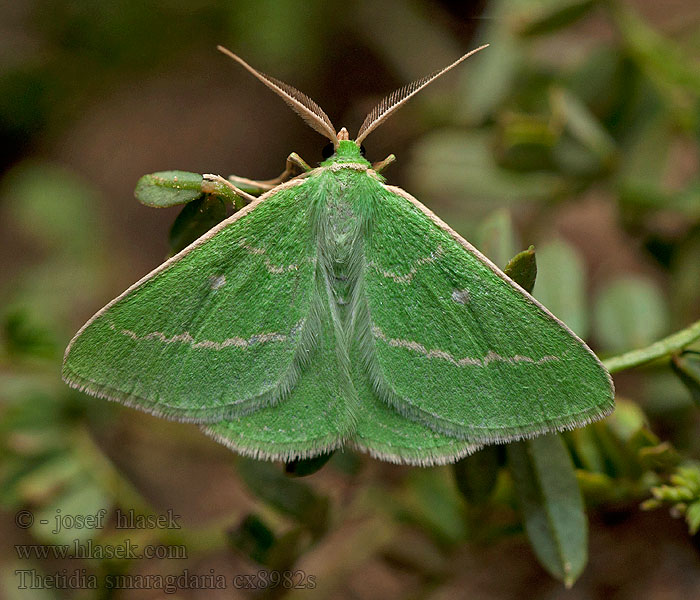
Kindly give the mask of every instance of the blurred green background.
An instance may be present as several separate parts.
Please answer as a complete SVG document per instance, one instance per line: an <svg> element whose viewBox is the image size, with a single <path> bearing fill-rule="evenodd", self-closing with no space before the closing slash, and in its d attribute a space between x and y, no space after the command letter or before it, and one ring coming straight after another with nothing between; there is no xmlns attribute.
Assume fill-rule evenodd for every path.
<svg viewBox="0 0 700 600"><path fill-rule="evenodd" d="M315 590L294 590L289 594L331 598L700 598L700 441L700 360L692 351L616 375L618 411L605 422L562 436L589 511L588 565L572 590L566 590L541 545L524 535L523 506L501 448L457 469L397 467L350 453L338 453L317 473L303 480L286 476L280 466L241 459L201 434L196 426L168 422L70 391L60 380L60 357L69 338L90 315L163 260L177 209L147 209L132 197L137 179L145 173L169 169L266 179L278 175L292 150L314 165L326 143L260 84L214 49L225 44L264 72L290 83L318 101L337 126L347 126L352 136L367 113L389 92L443 66L479 43L492 45L411 101L367 140L367 156L375 162L394 152L398 160L384 175L419 198L499 264L534 243L539 271L534 293L605 358L649 344L700 319L700 7L696 0L556 0L428 1L118 0L111 2L37 0L0 6L0 515L0 598L163 598L163 590L18 589L18 570L88 575L214 573L228 577L228 590L180 589L168 598L248 598L252 591L232 588L234 575L296 568L315 577ZM121 544L127 537L135 544L185 546L187 559L21 558L15 545L72 543ZM49 531L38 520L107 510L109 524L116 508L147 514L178 513L182 529ZM17 510L31 510L37 523L26 530L15 524ZM288 594L281 584L265 597ZM586 564L585 546L575 559Z"/></svg>

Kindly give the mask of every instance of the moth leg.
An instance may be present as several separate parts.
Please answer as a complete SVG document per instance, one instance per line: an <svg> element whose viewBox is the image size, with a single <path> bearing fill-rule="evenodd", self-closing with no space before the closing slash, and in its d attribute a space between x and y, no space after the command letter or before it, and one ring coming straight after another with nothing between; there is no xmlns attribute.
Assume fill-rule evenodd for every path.
<svg viewBox="0 0 700 600"><path fill-rule="evenodd" d="M240 189L252 195L257 196L267 191L288 180L310 171L311 167L295 153L291 153L286 160L285 170L276 178L268 180L253 180L246 178L233 175L228 177L228 181L235 185Z"/></svg>
<svg viewBox="0 0 700 600"><path fill-rule="evenodd" d="M286 165L287 169L294 168L299 172L295 174L300 174L304 172L308 172L312 170L312 169L297 153L293 152L288 156Z"/></svg>
<svg viewBox="0 0 700 600"><path fill-rule="evenodd" d="M396 160L395 154L391 154L383 160L372 165L373 170L378 173L382 171Z"/></svg>
<svg viewBox="0 0 700 600"><path fill-rule="evenodd" d="M216 174L203 174L203 179L202 190L205 192L214 192L216 189L208 190L207 188L207 184L212 184L217 183L225 186L232 190L237 196L243 199L248 203L256 199L256 197L241 189L228 180Z"/></svg>

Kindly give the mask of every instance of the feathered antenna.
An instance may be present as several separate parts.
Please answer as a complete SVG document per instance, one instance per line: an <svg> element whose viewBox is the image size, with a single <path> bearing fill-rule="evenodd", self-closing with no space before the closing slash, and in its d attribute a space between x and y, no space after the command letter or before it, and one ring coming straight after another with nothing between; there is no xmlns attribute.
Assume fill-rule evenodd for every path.
<svg viewBox="0 0 700 600"><path fill-rule="evenodd" d="M234 59L265 85L276 93L312 128L329 139L337 148L338 138L335 129L329 118L319 105L297 89L281 81L260 72L255 69L231 51L219 45L217 49L228 56Z"/></svg>
<svg viewBox="0 0 700 600"><path fill-rule="evenodd" d="M409 99L429 84L453 68L472 55L488 46L488 43L469 52L448 66L421 79L407 85L393 92L388 96L368 114L359 130L356 141L359 145L366 137L392 114L397 109L401 106Z"/></svg>

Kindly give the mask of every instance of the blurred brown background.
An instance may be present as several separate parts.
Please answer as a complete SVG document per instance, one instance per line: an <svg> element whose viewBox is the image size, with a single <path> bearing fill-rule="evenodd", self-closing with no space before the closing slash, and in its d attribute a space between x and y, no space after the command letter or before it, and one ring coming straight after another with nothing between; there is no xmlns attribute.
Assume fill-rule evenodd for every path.
<svg viewBox="0 0 700 600"><path fill-rule="evenodd" d="M240 481L235 456L188 425L173 424L68 391L59 379L61 353L71 335L96 310L162 261L168 252L168 231L178 210L145 208L133 198L134 183L145 173L169 169L266 179L278 175L292 150L314 165L325 143L267 89L214 49L220 42L261 70L297 87L319 103L337 126L356 132L366 113L389 92L445 65L481 42L492 46L412 100L365 142L370 161L394 152L399 160L384 173L390 182L409 190L501 264L516 251L535 243L541 275L534 293L605 356L645 345L700 318L700 7L695 0L649 1L499 0L470 2L205 0L104 2L39 0L0 7L0 308L4 325L0 359L0 503L5 517L0 525L0 595L9 598L157 598L158 590L17 590L15 569L30 568L46 573L85 567L88 573L146 572L255 573L265 561L241 541L241 519L254 515L280 539L294 529L272 500ZM379 463L364 456L341 456L304 483L330 516L321 536L294 540L297 567L318 577L318 589L296 593L332 598L700 598L699 539L665 509L642 513L638 506L664 474L605 455L600 471L608 479L593 491L585 473L598 473L577 454L576 442L569 440L590 510L590 560L581 580L568 592L539 566L523 534L506 476L485 506L466 505L457 494L448 468L412 469ZM56 543L56 536L17 528L12 522L17 510L88 513L117 506L161 513L171 508L181 515L187 532L146 532L141 543L186 543L189 561L19 560L13 544ZM698 458L698 418L687 389L665 365L616 377L620 398L687 462ZM248 597L249 590L181 590L169 598ZM493 244L488 232L513 224L509 243Z"/></svg>

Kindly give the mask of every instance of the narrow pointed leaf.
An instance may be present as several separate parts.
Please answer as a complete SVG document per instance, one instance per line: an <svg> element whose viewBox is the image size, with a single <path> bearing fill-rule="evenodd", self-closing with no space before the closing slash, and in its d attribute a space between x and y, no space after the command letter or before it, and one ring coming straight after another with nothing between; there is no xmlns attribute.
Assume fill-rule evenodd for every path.
<svg viewBox="0 0 700 600"><path fill-rule="evenodd" d="M256 461L247 458L241 457L237 464L237 471L246 484L255 495L279 511L296 519L307 527L315 534L320 534L327 527L328 511L328 502L327 498L317 495L311 487L301 481L287 477L272 463Z"/></svg>
<svg viewBox="0 0 700 600"><path fill-rule="evenodd" d="M606 349L613 352L640 348L650 344L668 332L669 324L665 300L658 286L649 279L636 276L629 276L613 281L601 289L595 300L594 309L596 332L596 337Z"/></svg>
<svg viewBox="0 0 700 600"><path fill-rule="evenodd" d="M606 465L605 458L599 444L594 428L590 427L586 427L567 432L565 436L571 447L573 455L578 464L589 472L602 473L606 473Z"/></svg>
<svg viewBox="0 0 700 600"><path fill-rule="evenodd" d="M615 142L603 125L599 122L584 103L564 88L554 88L551 92L552 109L556 118L561 119L568 133L579 143L595 156L602 168L611 166L616 151Z"/></svg>
<svg viewBox="0 0 700 600"><path fill-rule="evenodd" d="M598 4L598 0L575 0L573 1L553 4L549 10L533 11L535 13L533 17L518 28L518 33L524 37L548 34L563 28L573 23L586 16Z"/></svg>
<svg viewBox="0 0 700 600"><path fill-rule="evenodd" d="M547 571L570 588L581 573L587 561L587 525L583 503L570 456L560 436L548 435L511 444L507 448L510 467L528 538L539 561Z"/></svg>
<svg viewBox="0 0 700 600"><path fill-rule="evenodd" d="M171 227L169 235L169 243L172 255L176 254L211 229L226 217L226 209L224 203L217 197L205 195L187 204L182 210Z"/></svg>
<svg viewBox="0 0 700 600"><path fill-rule="evenodd" d="M467 501L474 504L484 503L489 498L495 487L498 478L499 460L499 449L495 446L488 446L477 452L460 460L453 465L453 471L458 489Z"/></svg>
<svg viewBox="0 0 700 600"><path fill-rule="evenodd" d="M534 246L530 246L527 250L522 251L512 258L505 267L504 272L529 293L531 293L535 285L537 274L537 266Z"/></svg>
<svg viewBox="0 0 700 600"><path fill-rule="evenodd" d="M310 459L298 459L285 464L285 473L292 476L301 477L307 476L317 472L328 462L333 455L333 451Z"/></svg>
<svg viewBox="0 0 700 600"><path fill-rule="evenodd" d="M242 522L234 529L227 534L227 538L230 545L237 550L260 564L266 564L267 555L269 551L275 543L275 534L264 522L260 517L254 514L250 514L244 518Z"/></svg>
<svg viewBox="0 0 700 600"><path fill-rule="evenodd" d="M672 357L671 365L674 371L688 389L694 402L700 407L700 352L692 351L685 351Z"/></svg>
<svg viewBox="0 0 700 600"><path fill-rule="evenodd" d="M518 244L517 236L513 226L512 218L509 209L500 209L493 212L482 221L476 233L477 247L499 267L505 266L517 250Z"/></svg>
<svg viewBox="0 0 700 600"><path fill-rule="evenodd" d="M563 240L555 240L538 247L537 254L537 262L538 268L537 283L534 289L534 295L556 315L564 321L577 334L585 338L588 330L588 324L584 262L576 248Z"/></svg>
<svg viewBox="0 0 700 600"><path fill-rule="evenodd" d="M467 76L463 76L462 94L456 108L458 120L470 123L480 123L495 112L513 90L517 80L523 60L522 44L507 23L508 19L504 16L497 15L492 19L486 20L483 25L482 39L488 39L491 45L488 52L480 53L470 62ZM474 85L473 81L479 81L480 85ZM508 13L507 7L501 13Z"/></svg>
<svg viewBox="0 0 700 600"><path fill-rule="evenodd" d="M452 480L449 471L442 469L422 469L412 471L407 481L404 498L407 513L406 518L414 520L424 528L427 533L443 544L456 544L463 540L467 534L467 525L464 509L464 504Z"/></svg>

